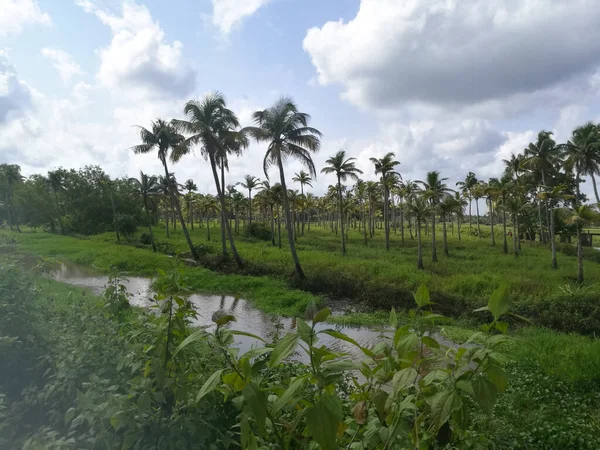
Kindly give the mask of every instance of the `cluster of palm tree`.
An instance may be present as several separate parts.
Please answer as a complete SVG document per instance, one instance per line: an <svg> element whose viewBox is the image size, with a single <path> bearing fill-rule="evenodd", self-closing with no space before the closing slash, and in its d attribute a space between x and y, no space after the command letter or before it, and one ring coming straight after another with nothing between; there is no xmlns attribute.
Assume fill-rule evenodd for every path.
<svg viewBox="0 0 600 450"><path fill-rule="evenodd" d="M482 238L481 221L490 224L491 247L496 245L496 227L502 224L503 252L509 253L508 237L512 234L514 256L518 257L523 239L551 242L553 267L557 269L555 220L576 230L579 256L581 261L581 234L583 226L598 220L594 208L583 205L584 197L580 191L583 176L590 176L599 202L595 178L600 172L600 132L598 126L590 123L576 129L567 144L556 144L550 132L544 131L520 154L505 160L504 176L482 181L472 171L452 190L438 171L430 171L422 181L403 180L396 168L400 165L393 152L371 160L378 182L361 180L362 171L356 167L356 159L342 150L328 159L320 173L334 174L338 181L320 198L304 191L311 186L316 175L312 154L320 148L321 133L309 125L310 115L299 111L292 99L283 98L267 109L253 113L254 125L242 128L234 112L229 109L221 93L211 93L201 101L189 101L184 108L185 119L155 120L150 129L139 127L142 144L132 147L135 154L156 151L166 174L161 177L149 177L143 173L137 182L150 225L149 199L160 193L168 209L172 211L172 227L179 221L193 258L198 256L187 229L200 217L206 219L207 237L210 241L210 219L218 213L220 221L222 256L227 259L230 251L240 269L244 264L236 248L234 234L240 234L240 216L251 230L257 217L270 225L272 245L281 246L281 226L285 228L296 273L301 279L305 277L294 243L314 221L340 235L342 254L346 254L348 233L352 226L362 233L366 245L379 229L383 229L386 250L390 249L391 229L404 242L407 229L411 239L417 239L417 267L423 270L422 231L431 235L432 261L438 261L436 223L441 223L443 254L449 256L447 227L456 225L460 241L462 223L468 219L469 233ZM193 179L179 186L168 168L168 161L176 162L196 148L210 165L217 195L199 194ZM236 184L226 184L229 157L240 156L251 140L267 143L263 163L266 181L250 174ZM307 169L293 175L292 182L300 184L300 191L289 189L284 164L289 157L297 160ZM271 184L267 173L272 166L278 170L279 182ZM536 231L530 219L531 208L537 208ZM487 217L480 215L480 202L483 198L486 204ZM180 198L185 201L187 224L184 218ZM356 182L353 186L345 186L348 180ZM578 278L583 281L582 267ZM471 211L475 200L475 216Z"/></svg>

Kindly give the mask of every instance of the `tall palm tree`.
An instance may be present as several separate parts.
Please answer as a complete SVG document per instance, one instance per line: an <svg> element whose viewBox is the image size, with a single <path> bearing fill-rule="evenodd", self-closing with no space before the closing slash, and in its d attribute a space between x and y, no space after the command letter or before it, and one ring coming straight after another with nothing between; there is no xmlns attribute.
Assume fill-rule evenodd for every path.
<svg viewBox="0 0 600 450"><path fill-rule="evenodd" d="M558 211L560 218L568 225L575 225L577 230L577 248L578 270L578 282L583 284L584 280L583 261L582 237L581 235L583 227L591 224L600 222L600 214L587 205L578 205L574 208L560 208Z"/></svg>
<svg viewBox="0 0 600 450"><path fill-rule="evenodd" d="M142 197L145 211L146 211L146 218L150 236L152 249L156 253L156 246L150 216L149 199L161 192L161 187L156 176L149 176L140 171L140 178L130 178L129 181L135 186L136 190Z"/></svg>
<svg viewBox="0 0 600 450"><path fill-rule="evenodd" d="M421 226L427 215L431 213L431 202L423 196L418 195L414 195L406 202L406 207L409 214L414 217L416 223L417 245L418 250L417 259L417 269L424 271L421 233Z"/></svg>
<svg viewBox="0 0 600 450"><path fill-rule="evenodd" d="M131 148L135 154L145 154L156 150L165 172L165 179L170 180L167 159L170 157L173 162L177 160L175 149L185 144L185 138L180 134L174 126L161 119L158 119L152 123L151 130L138 126L140 137L142 143ZM196 260L200 259L190 237L182 212L177 190L169 183L170 188L169 193L176 210L184 235L192 256Z"/></svg>
<svg viewBox="0 0 600 450"><path fill-rule="evenodd" d="M302 170L298 173L295 173L293 178L292 179L293 182L296 182L300 184L301 188L301 194L304 195L304 186L306 185L311 187L312 189L312 181L313 181L310 175L306 172Z"/></svg>
<svg viewBox="0 0 600 450"><path fill-rule="evenodd" d="M194 228L193 204L193 192L197 192L198 188L194 181L191 179L189 179L184 183L183 187L187 192L186 197L188 216L188 223L190 224L192 231Z"/></svg>
<svg viewBox="0 0 600 450"><path fill-rule="evenodd" d="M12 164L2 164L0 167L0 183L3 185L5 193L5 207L6 207L8 223L11 230L13 230L13 208L12 201L15 184L16 185L22 182L24 178L21 174L20 170L20 166ZM21 232L17 219L14 224L18 232Z"/></svg>
<svg viewBox="0 0 600 450"><path fill-rule="evenodd" d="M219 203L217 199L213 196L208 194L202 198L201 205L204 210L206 218L207 230L207 241L211 240L210 230L210 226L211 214L219 210Z"/></svg>
<svg viewBox="0 0 600 450"><path fill-rule="evenodd" d="M385 242L386 250L389 250L389 192L387 180L390 175L395 173L394 168L401 163L398 161L394 160L395 154L389 151L383 158L370 158L370 160L374 165L375 169L375 173L381 175L381 183L383 187L384 199L383 209L384 215Z"/></svg>
<svg viewBox="0 0 600 450"><path fill-rule="evenodd" d="M557 202L563 200L573 200L575 196L565 193L567 187L564 185L560 185L553 188L547 188L538 194L539 198L545 201ZM552 206L550 208L550 236L552 255L552 269L558 269L555 235L555 225L554 221L555 212Z"/></svg>
<svg viewBox="0 0 600 450"><path fill-rule="evenodd" d="M511 154L511 157L508 159L503 159L505 166L505 173L511 177L514 177L514 180L518 182L520 178L520 174L522 173L523 165L523 155L519 155Z"/></svg>
<svg viewBox="0 0 600 450"><path fill-rule="evenodd" d="M590 122L577 128L573 131L571 139L565 144L561 146L566 156L565 167L569 170L575 171L576 185L576 201L579 202L581 177L583 175L588 175L591 177L596 201L600 203L595 177L595 174L600 173L600 133L597 126Z"/></svg>
<svg viewBox="0 0 600 450"><path fill-rule="evenodd" d="M380 196L380 184L376 182L372 181L367 181L365 187L369 205L369 234L372 239L374 237L375 225L375 207L377 200Z"/></svg>
<svg viewBox="0 0 600 450"><path fill-rule="evenodd" d="M479 239L481 236L480 224L479 203L479 199L485 196L484 190L484 186L481 182L477 182L477 183L471 190L472 196L475 200L476 204L476 211L477 217L476 221L477 229L477 235Z"/></svg>
<svg viewBox="0 0 600 450"><path fill-rule="evenodd" d="M250 175L246 175L243 182L237 183L243 187L243 188L248 190L248 195L249 207L248 205L249 213L249 230L253 229L252 228L252 191L260 186L261 182L257 177Z"/></svg>
<svg viewBox="0 0 600 450"><path fill-rule="evenodd" d="M52 171L48 171L47 182L48 186L52 192L54 197L56 211L60 227L61 233L63 235L65 234L59 202L58 197L58 193L64 191L64 171L60 169Z"/></svg>
<svg viewBox="0 0 600 450"><path fill-rule="evenodd" d="M476 176L473 172L469 172L465 178L465 180L457 182L456 185L460 187L463 194L467 197L469 204L469 232L471 232L472 224L472 218L471 220L472 212L472 205L473 191L478 183Z"/></svg>
<svg viewBox="0 0 600 450"><path fill-rule="evenodd" d="M367 191L367 186L364 180L358 179L354 187L356 198L358 202L361 207L361 215L364 240L364 244L367 245L368 244L367 233L367 204L368 200Z"/></svg>
<svg viewBox="0 0 600 450"><path fill-rule="evenodd" d="M491 246L495 246L494 214L495 210L494 205L496 199L498 195L497 185L498 181L496 178L491 178L488 183L482 182L483 191L487 199L489 215L490 219L491 237Z"/></svg>
<svg viewBox="0 0 600 450"><path fill-rule="evenodd" d="M346 158L346 152L343 150L339 150L335 156L328 158L324 163L328 165L322 169L320 173L330 174L335 173L337 180L336 188L337 188L339 211L340 216L341 238L342 254L346 255L346 241L344 227L344 217L342 191L342 182L345 182L349 178L356 181L358 180L358 174L363 174L362 170L358 169L355 164L356 157Z"/></svg>
<svg viewBox="0 0 600 450"><path fill-rule="evenodd" d="M453 191L444 183L448 178L441 178L439 171L432 171L427 173L425 181L417 181L422 187L424 197L431 203L432 239L432 261L435 262L439 259L437 257L436 238L436 212L437 206L444 197Z"/></svg>
<svg viewBox="0 0 600 450"><path fill-rule="evenodd" d="M453 217L451 216L462 208L462 204L455 198L450 195L445 195L440 203L439 202L438 209L441 216L443 232L443 251L445 256L449 256L449 253L447 239L447 227L446 222L448 217Z"/></svg>
<svg viewBox="0 0 600 450"><path fill-rule="evenodd" d="M259 142L268 142L268 146L263 163L264 172L268 179L268 169L273 165L278 166L282 191L282 196L286 219L289 244L296 272L300 278L304 280L305 276L299 261L294 243L293 228L289 203L287 195L287 188L283 163L285 159L290 157L299 160L308 170L311 176L316 177L316 171L310 154L319 150L321 133L319 130L308 126L310 115L299 111L292 99L288 98L281 98L271 107L262 111L254 112L254 119L257 126L248 128L250 134Z"/></svg>
<svg viewBox="0 0 600 450"><path fill-rule="evenodd" d="M190 135L177 150L175 158L179 158L188 152L193 145L199 145L203 156L209 160L221 208L222 220L222 252L224 259L228 255L225 236L225 227L227 232L232 253L238 266L243 269L243 263L237 251L230 226L225 218L226 210L224 184L224 172L227 163L226 154L231 151L237 151L249 145L244 132L238 129L239 125L238 118L232 110L228 109L224 96L216 91L205 96L202 101L192 100L186 103L184 110L187 120L172 120L176 128ZM217 166L221 168L222 178L220 182Z"/></svg>

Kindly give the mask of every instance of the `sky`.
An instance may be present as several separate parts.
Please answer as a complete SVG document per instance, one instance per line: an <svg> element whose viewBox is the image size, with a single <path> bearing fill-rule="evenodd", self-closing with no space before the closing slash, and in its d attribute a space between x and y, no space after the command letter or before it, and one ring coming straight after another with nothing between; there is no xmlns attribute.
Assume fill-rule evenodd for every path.
<svg viewBox="0 0 600 450"><path fill-rule="evenodd" d="M311 125L323 132L322 149L313 157L319 171L326 159L342 149L355 158L366 179L377 179L369 159L394 151L403 179L422 180L428 171L439 170L451 186L472 170L481 180L503 173L503 160L523 150L541 130L553 131L558 142L566 141L575 127L600 118L600 0L170 0L0 0L0 162L20 164L25 175L61 168L77 168L96 163L113 176L137 176L140 170L152 174L163 173L156 154L134 155L130 148L140 142L135 125L149 127L155 118L183 118L184 103L215 90L222 92L244 126L252 124L252 112L270 107L280 96L292 96L301 110L311 115ZM208 164L195 152L171 167L180 183L192 178L202 192L215 192ZM226 183L233 184L249 174L265 179L261 165L266 146L253 143L240 158L232 158ZM313 192L321 195L335 180L331 175L318 175ZM287 161L286 172L290 178L302 168L297 162ZM591 193L591 183L584 184L584 192Z"/></svg>

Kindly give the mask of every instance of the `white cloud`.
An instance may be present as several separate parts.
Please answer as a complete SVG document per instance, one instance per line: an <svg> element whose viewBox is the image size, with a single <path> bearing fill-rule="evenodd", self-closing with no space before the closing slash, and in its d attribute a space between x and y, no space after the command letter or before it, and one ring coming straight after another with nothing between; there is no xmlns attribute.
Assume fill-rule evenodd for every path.
<svg viewBox="0 0 600 450"><path fill-rule="evenodd" d="M183 44L176 40L170 43L165 40L165 34L159 24L153 20L148 8L133 1L125 1L122 6L121 15L115 15L102 9L90 0L78 0L77 2L86 12L93 13L112 30L112 39L109 45L99 50L100 66L97 79L104 87L119 89L119 95L126 93L131 96L161 98L184 96L192 91L195 85L195 73L183 58L182 53Z"/></svg>
<svg viewBox="0 0 600 450"><path fill-rule="evenodd" d="M83 75L84 73L78 63L73 60L72 55L62 50L53 48L42 48L42 54L44 57L52 62L52 66L57 70L63 82L68 83L73 77Z"/></svg>
<svg viewBox="0 0 600 450"><path fill-rule="evenodd" d="M16 70L10 62L6 52L0 50L0 125L14 117L18 116L25 111L32 107L32 103L33 91L26 83L18 78Z"/></svg>
<svg viewBox="0 0 600 450"><path fill-rule="evenodd" d="M218 28L223 34L228 34L232 30L234 26L253 14L268 3L271 0L245 0L241 1L237 0L211 0L213 5L212 24Z"/></svg>
<svg viewBox="0 0 600 450"><path fill-rule="evenodd" d="M343 86L343 97L357 106L381 109L394 108L407 103L422 103L452 107L482 103L536 92L570 80L579 75L589 73L600 64L600 11L597 0L510 0L361 0L359 10L355 18L349 21L328 22L319 28L311 28L302 43L318 73L318 80L322 85L337 84Z"/></svg>
<svg viewBox="0 0 600 450"><path fill-rule="evenodd" d="M48 14L42 11L39 6L37 1L33 0L0 0L0 36L12 34L19 34L23 29L25 25L32 24L38 24L49 25L52 23L51 18Z"/></svg>

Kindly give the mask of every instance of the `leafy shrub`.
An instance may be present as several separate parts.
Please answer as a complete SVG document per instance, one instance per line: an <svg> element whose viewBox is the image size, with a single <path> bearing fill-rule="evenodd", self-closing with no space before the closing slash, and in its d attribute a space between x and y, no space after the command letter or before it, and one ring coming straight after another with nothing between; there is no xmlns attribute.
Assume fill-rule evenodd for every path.
<svg viewBox="0 0 600 450"><path fill-rule="evenodd" d="M129 239L132 237L137 230L137 223L135 217L131 215L127 214L117 214L115 219L117 230L123 235Z"/></svg>
<svg viewBox="0 0 600 450"><path fill-rule="evenodd" d="M249 236L263 241L269 241L272 239L271 228L260 222L256 223L257 222L253 223L252 222L252 226L247 228L247 232Z"/></svg>
<svg viewBox="0 0 600 450"><path fill-rule="evenodd" d="M143 232L140 236L140 243L144 245L151 245L152 241L151 237L149 233Z"/></svg>
<svg viewBox="0 0 600 450"><path fill-rule="evenodd" d="M176 252L174 244L168 241L162 241L160 242L155 242L157 249L157 251L172 256L176 254Z"/></svg>

